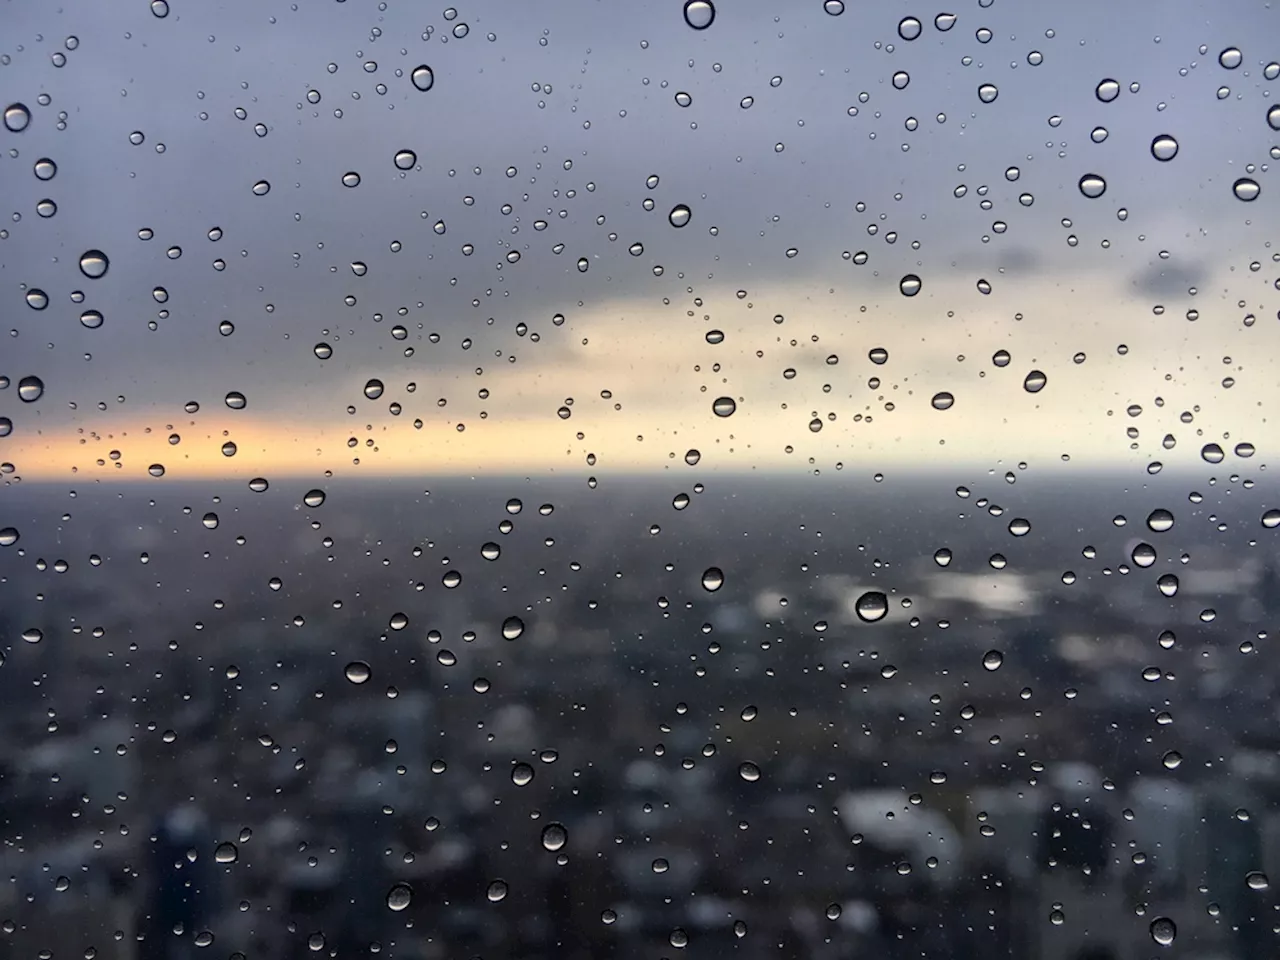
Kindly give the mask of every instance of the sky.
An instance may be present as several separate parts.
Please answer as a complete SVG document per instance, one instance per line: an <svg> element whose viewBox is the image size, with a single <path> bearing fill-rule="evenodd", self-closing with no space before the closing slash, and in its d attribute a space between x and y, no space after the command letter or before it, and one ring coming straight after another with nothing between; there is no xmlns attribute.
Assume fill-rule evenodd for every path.
<svg viewBox="0 0 1280 960"><path fill-rule="evenodd" d="M7 219L0 242L0 293L8 341L0 356L0 414L13 424L0 449L11 478L60 481L195 478L697 471L895 470L1069 462L1143 474L1152 462L1200 468L1203 444L1253 444L1252 469L1267 462L1279 336L1274 190L1268 175L1280 134L1267 122L1280 82L1273 10L1197 3L854 5L831 17L820 3L721 2L708 29L690 29L678 3L487 4L172 2L162 19L147 4L44 3L6 3L0 90L32 112L25 130L0 130ZM107 254L107 273L90 279L78 264L89 249ZM17 383L33 375L45 384L39 400L22 402ZM1247 176L1262 187L1257 200L1237 200L1232 184ZM1158 161L1151 145L1162 134L1177 140L1176 156ZM410 74L425 63L435 82L419 91ZM905 16L923 23L917 40L898 35ZM1106 181L1101 197L1082 195L1086 175ZM1095 92L1109 78L1120 88L1108 103ZM58 165L51 180L34 173L43 157ZM904 276L920 277L919 294L903 296ZM44 310L26 305L33 289L48 295ZM1239 66L1219 63L1226 48L1240 49ZM957 18L946 32L933 21L944 10Z"/></svg>

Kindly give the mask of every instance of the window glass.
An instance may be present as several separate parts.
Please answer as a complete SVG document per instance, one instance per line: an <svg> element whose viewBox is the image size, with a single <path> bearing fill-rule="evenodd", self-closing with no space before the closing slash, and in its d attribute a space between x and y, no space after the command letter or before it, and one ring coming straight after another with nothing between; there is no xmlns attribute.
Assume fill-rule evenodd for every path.
<svg viewBox="0 0 1280 960"><path fill-rule="evenodd" d="M1280 607L1280 499L1267 470L1279 392L1280 260L1272 166L1280 157L1280 29L1269 7L1184 0L1061 3L976 0L927 8L847 0L492 3L13 0L0 19L0 327L0 880L0 957L98 960L343 957L763 957L1254 958L1277 954L1280 760L1271 636Z"/></svg>

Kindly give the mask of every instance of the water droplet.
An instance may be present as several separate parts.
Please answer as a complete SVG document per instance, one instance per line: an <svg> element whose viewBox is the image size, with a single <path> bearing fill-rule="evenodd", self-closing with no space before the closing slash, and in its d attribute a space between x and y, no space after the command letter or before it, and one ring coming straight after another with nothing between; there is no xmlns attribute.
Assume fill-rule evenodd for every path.
<svg viewBox="0 0 1280 960"><path fill-rule="evenodd" d="M371 400L375 400L382 396L384 390L384 386L383 382L375 378L371 378L366 383L363 389L364 395Z"/></svg>
<svg viewBox="0 0 1280 960"><path fill-rule="evenodd" d="M691 211L689 207L683 204L679 204L671 209L668 219L671 225L677 228L683 227L688 224L691 218Z"/></svg>
<svg viewBox="0 0 1280 960"><path fill-rule="evenodd" d="M7 547L12 545L19 541L20 537L19 531L13 527L6 527L0 530L0 546Z"/></svg>
<svg viewBox="0 0 1280 960"><path fill-rule="evenodd" d="M1238 199L1248 202L1255 200L1260 193L1260 185L1255 181L1249 178L1238 178L1233 185L1233 193Z"/></svg>
<svg viewBox="0 0 1280 960"><path fill-rule="evenodd" d="M845 7L843 0L825 0L824 5L824 9L827 14L833 16L838 16L844 13Z"/></svg>
<svg viewBox="0 0 1280 960"><path fill-rule="evenodd" d="M1170 598L1176 595L1180 585L1178 577L1173 574L1165 574L1157 579L1157 586L1161 594Z"/></svg>
<svg viewBox="0 0 1280 960"><path fill-rule="evenodd" d="M1280 527L1280 508L1271 508L1264 512L1261 519L1262 526L1267 529L1275 529Z"/></svg>
<svg viewBox="0 0 1280 960"><path fill-rule="evenodd" d="M1081 194L1088 198L1093 199L1099 198L1105 193L1107 185L1105 180L1100 176L1092 172L1081 177L1078 184Z"/></svg>
<svg viewBox="0 0 1280 960"><path fill-rule="evenodd" d="M229 391L224 398L224 402L227 407L234 410L244 409L247 405L247 401L244 395L237 391Z"/></svg>
<svg viewBox="0 0 1280 960"><path fill-rule="evenodd" d="M1280 131L1280 104L1275 104L1268 108L1267 115L1267 121L1269 126L1274 130Z"/></svg>
<svg viewBox="0 0 1280 960"><path fill-rule="evenodd" d="M397 883L391 887L386 896L386 906L395 913L405 910L410 904L412 899L412 889L407 883Z"/></svg>
<svg viewBox="0 0 1280 960"><path fill-rule="evenodd" d="M887 362L889 355L887 349L881 347L871 348L867 356L871 362L878 365L882 365Z"/></svg>
<svg viewBox="0 0 1280 960"><path fill-rule="evenodd" d="M1143 542L1136 545L1131 552L1131 558L1136 567L1147 568L1153 565L1157 559L1157 553L1154 547L1147 543Z"/></svg>
<svg viewBox="0 0 1280 960"><path fill-rule="evenodd" d="M919 293L922 287L922 282L920 276L913 274L906 274L900 281L899 287L902 294L908 297L914 297Z"/></svg>
<svg viewBox="0 0 1280 960"><path fill-rule="evenodd" d="M724 575L721 569L717 567L709 567L703 573L701 579L701 583L704 589L709 592L714 592L720 590L724 583Z"/></svg>
<svg viewBox="0 0 1280 960"><path fill-rule="evenodd" d="M326 497L325 493L319 489L313 489L304 494L303 501L306 506L313 508L317 508L324 504Z"/></svg>
<svg viewBox="0 0 1280 960"><path fill-rule="evenodd" d="M528 785L534 777L535 773L533 768L530 764L523 762L519 762L514 765L511 770L511 780L516 786L523 787Z"/></svg>
<svg viewBox="0 0 1280 960"><path fill-rule="evenodd" d="M1171 512L1163 508L1159 508L1152 511L1149 515L1146 522L1149 529L1154 532L1161 533L1166 532L1174 526L1175 518Z"/></svg>
<svg viewBox="0 0 1280 960"><path fill-rule="evenodd" d="M31 644L39 643L43 638L43 632L37 628L32 627L24 630L21 636L24 641Z"/></svg>
<svg viewBox="0 0 1280 960"><path fill-rule="evenodd" d="M1095 93L1098 100L1105 103L1113 101L1119 96L1120 90L1120 84L1114 79L1107 78L1099 82L1096 88Z"/></svg>
<svg viewBox="0 0 1280 960"><path fill-rule="evenodd" d="M18 395L22 401L29 403L39 400L44 391L44 383L38 376L30 375L20 379L18 385Z"/></svg>
<svg viewBox="0 0 1280 960"><path fill-rule="evenodd" d="M695 30L702 30L708 28L714 20L716 13L715 8L709 0L686 0L683 10L684 18L687 24Z"/></svg>
<svg viewBox="0 0 1280 960"><path fill-rule="evenodd" d="M1246 883L1249 888L1253 890L1266 890L1269 886L1269 880L1266 874L1260 871L1252 871L1246 874Z"/></svg>
<svg viewBox="0 0 1280 960"><path fill-rule="evenodd" d="M331 345L326 343L321 342L316 344L313 348L314 355L318 358L323 360L328 359L332 356L333 351Z"/></svg>
<svg viewBox="0 0 1280 960"><path fill-rule="evenodd" d="M949 565L953 558L953 551L949 548L943 547L935 551L934 558L935 563L940 567L945 567Z"/></svg>
<svg viewBox="0 0 1280 960"><path fill-rule="evenodd" d="M363 661L356 660L348 663L344 671L345 678L353 684L359 685L363 684L369 680L371 676L371 669L369 664Z"/></svg>
<svg viewBox="0 0 1280 960"><path fill-rule="evenodd" d="M942 33L951 30L954 26L957 20L956 14L948 13L940 13L935 16L934 21L935 28Z"/></svg>
<svg viewBox="0 0 1280 960"><path fill-rule="evenodd" d="M213 512L207 512L202 518L202 523L204 527L211 530L216 529L219 525L220 520L217 514Z"/></svg>
<svg viewBox="0 0 1280 960"><path fill-rule="evenodd" d="M712 410L715 415L722 418L731 416L736 410L736 403L731 397L724 396L716 399L713 403Z"/></svg>
<svg viewBox="0 0 1280 960"><path fill-rule="evenodd" d="M525 629L525 625L522 619L516 616L509 616L504 621L501 629L502 635L506 640L511 641L520 637Z"/></svg>
<svg viewBox="0 0 1280 960"><path fill-rule="evenodd" d="M683 108L689 107L692 102L692 98L689 93L681 91L676 93L674 98L677 105Z"/></svg>
<svg viewBox="0 0 1280 960"><path fill-rule="evenodd" d="M454 569L445 573L442 578L442 585L448 589L456 589L462 582L462 574Z"/></svg>
<svg viewBox="0 0 1280 960"><path fill-rule="evenodd" d="M490 902L495 903L502 901L507 895L508 891L508 885L504 880L498 879L489 884L486 893L487 898Z"/></svg>
<svg viewBox="0 0 1280 960"><path fill-rule="evenodd" d="M688 449L684 456L684 460L688 466L695 466L701 460L701 452L695 448Z"/></svg>
<svg viewBox="0 0 1280 960"><path fill-rule="evenodd" d="M0 437L5 437L11 434L13 429L13 425L11 419L7 417L0 417Z"/></svg>
<svg viewBox="0 0 1280 960"><path fill-rule="evenodd" d="M92 309L82 312L79 319L81 324L88 329L96 329L102 326L104 322L104 318L101 312Z"/></svg>
<svg viewBox="0 0 1280 960"><path fill-rule="evenodd" d="M93 279L101 278L107 273L109 266L109 261L105 253L96 249L91 249L82 254L79 261L79 267L84 276Z"/></svg>
<svg viewBox="0 0 1280 960"><path fill-rule="evenodd" d="M1030 521L1024 518L1015 518L1008 524L1008 529L1011 535L1018 537L1026 536L1031 531L1032 527Z"/></svg>
<svg viewBox="0 0 1280 960"><path fill-rule="evenodd" d="M230 842L224 842L217 845L214 855L215 862L224 864L236 862L238 855L238 849L234 843Z"/></svg>
<svg viewBox="0 0 1280 960"><path fill-rule="evenodd" d="M11 132L21 132L30 124L31 116L29 109L23 103L13 103L6 108L3 115L4 126Z"/></svg>
<svg viewBox="0 0 1280 960"><path fill-rule="evenodd" d="M741 764L739 768L739 775L744 781L751 782L755 782L759 780L761 776L760 768L754 763L748 761Z"/></svg>
<svg viewBox="0 0 1280 960"><path fill-rule="evenodd" d="M955 400L954 396L950 392L942 391L933 395L931 402L934 409L941 410L946 410L950 408L954 405Z"/></svg>
<svg viewBox="0 0 1280 960"><path fill-rule="evenodd" d="M160 478L164 476L166 471L164 465L159 463L153 463L148 468L149 475L156 478Z"/></svg>
<svg viewBox="0 0 1280 960"><path fill-rule="evenodd" d="M169 5L167 0L152 0L150 5L151 11L156 18L164 18L168 16L169 12Z"/></svg>
<svg viewBox="0 0 1280 960"><path fill-rule="evenodd" d="M1003 664L1004 658L1002 652L993 649L986 652L982 659L982 666L988 671L997 671Z"/></svg>
<svg viewBox="0 0 1280 960"><path fill-rule="evenodd" d="M265 180L260 180L253 185L252 190L253 194L257 196L264 196L269 193L271 186L269 182Z"/></svg>
<svg viewBox="0 0 1280 960"><path fill-rule="evenodd" d="M29 307L36 310L44 310L48 305L49 299L44 290L33 288L26 292L25 298Z"/></svg>
<svg viewBox="0 0 1280 960"><path fill-rule="evenodd" d="M33 168L35 176L42 181L47 181L51 179L56 175L57 169L55 162L47 158L42 158L37 160Z"/></svg>
<svg viewBox="0 0 1280 960"><path fill-rule="evenodd" d="M1228 47L1221 51L1219 55L1218 60L1221 66L1226 69L1236 69L1241 65L1243 58L1242 53L1238 48L1232 47Z"/></svg>
<svg viewBox="0 0 1280 960"><path fill-rule="evenodd" d="M1201 456L1204 461L1211 464L1217 464L1222 462L1225 458L1225 454L1221 446L1216 443L1208 443L1203 446L1201 450Z"/></svg>
<svg viewBox="0 0 1280 960"><path fill-rule="evenodd" d="M542 845L547 851L556 852L560 850L566 845L568 838L567 830L562 823L554 822L544 827L541 836Z"/></svg>
<svg viewBox="0 0 1280 960"><path fill-rule="evenodd" d="M995 84L985 83L978 87L978 96L982 103L992 103L997 99L999 91Z"/></svg>
<svg viewBox="0 0 1280 960"><path fill-rule="evenodd" d="M354 171L347 171L342 177L341 183L348 188L353 188L358 186L361 181L360 175Z"/></svg>
<svg viewBox="0 0 1280 960"><path fill-rule="evenodd" d="M481 554L483 558L489 561L497 560L501 554L501 549L499 544L489 541L481 545Z"/></svg>
<svg viewBox="0 0 1280 960"><path fill-rule="evenodd" d="M253 492L258 493L262 493L267 491L269 487L268 481L264 478L259 477L251 479L248 484L249 489Z"/></svg>
<svg viewBox="0 0 1280 960"><path fill-rule="evenodd" d="M1151 153L1157 160L1166 162L1173 159L1177 154L1179 146L1175 138L1168 134L1163 134L1154 138L1151 145Z"/></svg>
<svg viewBox="0 0 1280 960"><path fill-rule="evenodd" d="M413 150L399 150L394 157L394 164L396 168L405 171L412 169L417 162L417 155Z"/></svg>
<svg viewBox="0 0 1280 960"><path fill-rule="evenodd" d="M423 64L413 69L411 73L411 80L416 89L423 92L430 90L434 84L434 72L430 66Z"/></svg>
<svg viewBox="0 0 1280 960"><path fill-rule="evenodd" d="M867 623L873 623L882 619L887 615L889 607L887 597L883 592L875 591L867 591L858 597L855 603L855 613L860 620Z"/></svg>
<svg viewBox="0 0 1280 960"><path fill-rule="evenodd" d="M1037 370L1033 370L1028 373L1024 379L1024 390L1029 393L1038 393L1044 388L1047 382L1047 376L1041 371Z"/></svg>
<svg viewBox="0 0 1280 960"><path fill-rule="evenodd" d="M922 24L915 16L908 16L901 19L897 27L899 36L905 41L912 41L918 38L922 31Z"/></svg>

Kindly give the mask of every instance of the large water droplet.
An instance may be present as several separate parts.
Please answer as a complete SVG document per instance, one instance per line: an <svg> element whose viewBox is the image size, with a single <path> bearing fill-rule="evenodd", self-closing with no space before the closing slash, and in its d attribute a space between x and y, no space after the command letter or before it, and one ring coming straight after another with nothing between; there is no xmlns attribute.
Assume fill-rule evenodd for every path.
<svg viewBox="0 0 1280 960"><path fill-rule="evenodd" d="M214 853L214 858L217 863L227 864L235 862L238 858L238 849L234 843L228 841L218 844Z"/></svg>
<svg viewBox="0 0 1280 960"><path fill-rule="evenodd" d="M1115 100L1119 96L1120 90L1120 85L1115 79L1107 78L1099 82L1096 88L1095 93L1098 100L1102 102L1110 102Z"/></svg>
<svg viewBox="0 0 1280 960"><path fill-rule="evenodd" d="M1081 177L1078 184L1081 194L1088 198L1093 199L1099 198L1105 193L1107 185L1105 179L1099 175L1094 173L1089 173Z"/></svg>
<svg viewBox="0 0 1280 960"><path fill-rule="evenodd" d="M920 276L913 274L906 274L900 281L899 287L902 294L908 297L914 297L919 293L922 287L922 282Z"/></svg>
<svg viewBox="0 0 1280 960"><path fill-rule="evenodd" d="M361 180L359 173L352 171L347 171L342 177L341 181L345 187L352 188L356 187L360 184Z"/></svg>
<svg viewBox="0 0 1280 960"><path fill-rule="evenodd" d="M724 396L716 399L713 403L713 413L719 417L730 417L736 410L736 402L730 397Z"/></svg>
<svg viewBox="0 0 1280 960"><path fill-rule="evenodd" d="M825 0L824 5L824 9L827 14L833 16L838 16L844 13L845 7L843 0Z"/></svg>
<svg viewBox="0 0 1280 960"><path fill-rule="evenodd" d="M99 279L107 273L109 266L109 260L105 253L96 249L91 249L82 254L79 261L79 267L84 276L93 279Z"/></svg>
<svg viewBox="0 0 1280 960"><path fill-rule="evenodd" d="M1260 871L1252 871L1246 874L1246 883L1249 888L1253 890L1266 890L1269 886L1269 880L1266 874Z"/></svg>
<svg viewBox="0 0 1280 960"><path fill-rule="evenodd" d="M412 889L407 883L397 883L391 887L386 896L386 906L395 913L405 910L410 904L412 899Z"/></svg>
<svg viewBox="0 0 1280 960"><path fill-rule="evenodd" d="M739 775L744 781L751 782L755 782L759 780L761 776L761 772L759 767L755 763L747 761L739 765Z"/></svg>
<svg viewBox="0 0 1280 960"><path fill-rule="evenodd" d="M411 80L416 89L424 92L430 90L434 84L434 73L431 67L425 64L422 64L413 69L411 73Z"/></svg>
<svg viewBox="0 0 1280 960"><path fill-rule="evenodd" d="M34 173L37 178L42 181L47 181L51 179L56 175L57 169L56 163L50 159L46 158L41 158L36 161L33 168Z"/></svg>
<svg viewBox="0 0 1280 960"><path fill-rule="evenodd" d="M535 773L533 768L530 764L523 762L519 762L514 765L511 770L511 781L517 786L521 787L526 786L533 780Z"/></svg>
<svg viewBox="0 0 1280 960"><path fill-rule="evenodd" d="M1249 178L1238 178L1233 185L1233 193L1239 199L1247 202L1255 200L1260 195L1260 185L1255 181Z"/></svg>
<svg viewBox="0 0 1280 960"><path fill-rule="evenodd" d="M304 494L303 501L306 506L313 508L317 508L324 504L326 497L325 493L319 489L313 489Z"/></svg>
<svg viewBox="0 0 1280 960"><path fill-rule="evenodd" d="M20 532L15 527L6 527L0 530L0 546L5 547L11 546L20 540Z"/></svg>
<svg viewBox="0 0 1280 960"><path fill-rule="evenodd" d="M156 18L164 18L168 16L169 12L169 5L167 0L152 0L150 5L151 11Z"/></svg>
<svg viewBox="0 0 1280 960"><path fill-rule="evenodd" d="M1152 921L1149 928L1152 939L1161 946L1170 946L1176 938L1176 926L1173 920L1166 917L1161 917Z"/></svg>
<svg viewBox="0 0 1280 960"><path fill-rule="evenodd" d="M1046 374L1038 370L1033 370L1028 373L1024 379L1024 391L1031 393L1038 393L1044 388L1047 382L1047 378Z"/></svg>
<svg viewBox="0 0 1280 960"><path fill-rule="evenodd" d="M1150 513L1146 521L1148 528L1154 532L1161 533L1166 532L1174 526L1175 521L1175 517L1169 510L1161 508L1157 508Z"/></svg>
<svg viewBox="0 0 1280 960"><path fill-rule="evenodd" d="M1243 58L1242 53L1237 47L1229 47L1222 50L1219 55L1218 60L1221 66L1226 69L1236 69L1241 65Z"/></svg>
<svg viewBox="0 0 1280 960"><path fill-rule="evenodd" d="M18 394L21 400L29 403L37 401L42 395L44 391L44 383L40 378L34 375L30 375L19 379Z"/></svg>
<svg viewBox="0 0 1280 960"><path fill-rule="evenodd" d="M986 103L992 103L997 99L999 91L995 84L985 83L979 86L978 91L978 96L981 102Z"/></svg>
<svg viewBox="0 0 1280 960"><path fill-rule="evenodd" d="M982 666L988 671L996 671L1003 665L1004 657L1001 651L992 649L986 652L982 659Z"/></svg>
<svg viewBox="0 0 1280 960"><path fill-rule="evenodd" d="M934 409L941 410L946 410L950 408L954 405L955 400L954 396L950 392L942 391L933 395L931 402Z"/></svg>
<svg viewBox="0 0 1280 960"><path fill-rule="evenodd" d="M703 588L709 592L714 592L720 590L724 583L724 575L721 569L713 566L706 569L702 575L701 582Z"/></svg>
<svg viewBox="0 0 1280 960"><path fill-rule="evenodd" d="M496 903L502 901L507 896L508 890L508 884L504 881L500 879L491 882L488 887L486 893L487 899L491 902Z"/></svg>
<svg viewBox="0 0 1280 960"><path fill-rule="evenodd" d="M670 223L674 227L679 228L688 224L691 218L691 211L689 207L683 204L678 204L671 210L668 218Z"/></svg>
<svg viewBox="0 0 1280 960"><path fill-rule="evenodd" d="M502 635L506 640L511 641L520 637L525 629L525 625L522 619L516 616L509 616L504 621L501 629Z"/></svg>
<svg viewBox="0 0 1280 960"><path fill-rule="evenodd" d="M371 676L371 669L369 664L359 660L348 663L344 671L345 678L353 684L359 685L368 681Z"/></svg>
<svg viewBox="0 0 1280 960"><path fill-rule="evenodd" d="M333 350L331 345L326 343L320 342L313 347L313 352L316 357L323 360L328 359L332 356Z"/></svg>
<svg viewBox="0 0 1280 960"><path fill-rule="evenodd" d="M562 823L554 822L544 827L541 836L542 845L547 851L556 852L560 850L566 845L568 838L567 830Z"/></svg>
<svg viewBox="0 0 1280 960"><path fill-rule="evenodd" d="M1203 446L1201 450L1201 456L1204 461L1211 464L1217 464L1222 462L1225 458L1225 454L1221 446L1216 443L1208 443Z"/></svg>
<svg viewBox="0 0 1280 960"><path fill-rule="evenodd" d="M941 32L947 32L953 28L957 20L957 15L943 12L936 15L934 19L934 24L936 29Z"/></svg>
<svg viewBox="0 0 1280 960"><path fill-rule="evenodd" d="M1147 568L1153 565L1157 559L1157 553L1154 547L1147 543L1143 542L1136 545L1131 552L1131 558L1136 567Z"/></svg>
<svg viewBox="0 0 1280 960"><path fill-rule="evenodd" d="M26 301L29 307L36 310L44 310L48 305L49 299L45 291L35 288L28 290L25 296Z"/></svg>
<svg viewBox="0 0 1280 960"><path fill-rule="evenodd" d="M918 38L922 31L922 26L920 20L913 16L908 16L899 21L898 28L898 33L901 38L906 41L912 41Z"/></svg>
<svg viewBox="0 0 1280 960"><path fill-rule="evenodd" d="M83 312L79 318L81 325L89 329L96 329L102 326L104 322L104 315L99 311L91 309Z"/></svg>
<svg viewBox="0 0 1280 960"><path fill-rule="evenodd" d="M1266 115L1268 124L1273 130L1280 131L1280 104L1276 104L1269 107Z"/></svg>
<svg viewBox="0 0 1280 960"><path fill-rule="evenodd" d="M11 434L13 429L12 419L6 417L0 417L0 437L5 437Z"/></svg>
<svg viewBox="0 0 1280 960"><path fill-rule="evenodd" d="M11 132L21 132L29 125L31 117L29 109L23 103L13 103L6 108L3 115L4 126Z"/></svg>
<svg viewBox="0 0 1280 960"><path fill-rule="evenodd" d="M1177 154L1179 146L1175 138L1168 134L1163 134L1154 138L1151 145L1151 153L1157 160L1166 162L1173 159Z"/></svg>
<svg viewBox="0 0 1280 960"><path fill-rule="evenodd" d="M1157 579L1157 586L1161 594L1170 598L1176 595L1180 585L1178 577L1173 574L1165 574Z"/></svg>
<svg viewBox="0 0 1280 960"><path fill-rule="evenodd" d="M366 383L363 389L364 395L371 400L375 400L382 396L384 389L384 385L382 381L375 378L371 378Z"/></svg>
<svg viewBox="0 0 1280 960"><path fill-rule="evenodd" d="M1261 523L1264 528L1269 529L1273 529L1280 528L1280 508L1272 508L1265 511L1261 518Z"/></svg>
<svg viewBox="0 0 1280 960"><path fill-rule="evenodd" d="M857 598L855 605L855 613L860 620L867 623L873 623L882 619L887 615L889 607L887 596L881 591L867 591Z"/></svg>
<svg viewBox="0 0 1280 960"><path fill-rule="evenodd" d="M689 26L696 30L702 30L708 28L714 20L716 13L714 5L708 0L686 0L683 9L684 19Z"/></svg>
<svg viewBox="0 0 1280 960"><path fill-rule="evenodd" d="M405 171L412 169L415 165L417 161L417 155L413 150L399 150L394 157L394 164L396 168Z"/></svg>

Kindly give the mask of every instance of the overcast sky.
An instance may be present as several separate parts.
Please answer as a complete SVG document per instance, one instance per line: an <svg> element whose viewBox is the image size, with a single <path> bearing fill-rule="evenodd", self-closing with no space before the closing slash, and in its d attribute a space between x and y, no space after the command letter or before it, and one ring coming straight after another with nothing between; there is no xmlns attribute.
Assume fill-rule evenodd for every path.
<svg viewBox="0 0 1280 960"><path fill-rule="evenodd" d="M171 2L163 19L147 3L25 2L4 4L2 97L31 109L26 130L0 130L7 220L0 258L5 327L2 458L28 479L140 478L161 462L168 477L669 469L696 447L703 469L793 469L1073 461L1113 467L1198 463L1203 443L1249 441L1269 455L1267 410L1277 396L1276 192L1265 168L1280 136L1266 121L1280 83L1266 80L1266 64L1280 58L1275 10L1185 2L913 5L851 2L835 17L817 0L795 3L723 2L707 30L690 29L677 3L444 4ZM90 248L107 253L107 275L87 279L77 261ZM31 375L46 385L37 402L21 402L16 384ZM1256 201L1237 200L1232 183L1248 176L1262 186ZM1167 133L1179 144L1174 158L1156 160L1151 141ZM1090 200L1078 185L1090 173L1106 180L1105 194ZM898 22L912 14L923 24L918 40L902 40ZM1120 82L1118 98L1102 103L1094 91L1105 78ZM425 63L435 80L424 92L410 78ZM922 278L917 297L899 292L905 274ZM1022 386L1033 369L1048 377L1035 395ZM1226 47L1241 49L1238 68L1218 63ZM720 396L736 401L732 417L712 413ZM57 163L52 180L36 177L39 158ZM32 288L48 294L47 309L26 306ZM692 211L685 227L668 221L677 204ZM229 390L248 399L242 411L223 404ZM933 21L944 9L957 17L945 33ZM376 400L364 396L369 378L385 384ZM408 149L417 162L401 171L394 158Z"/></svg>

